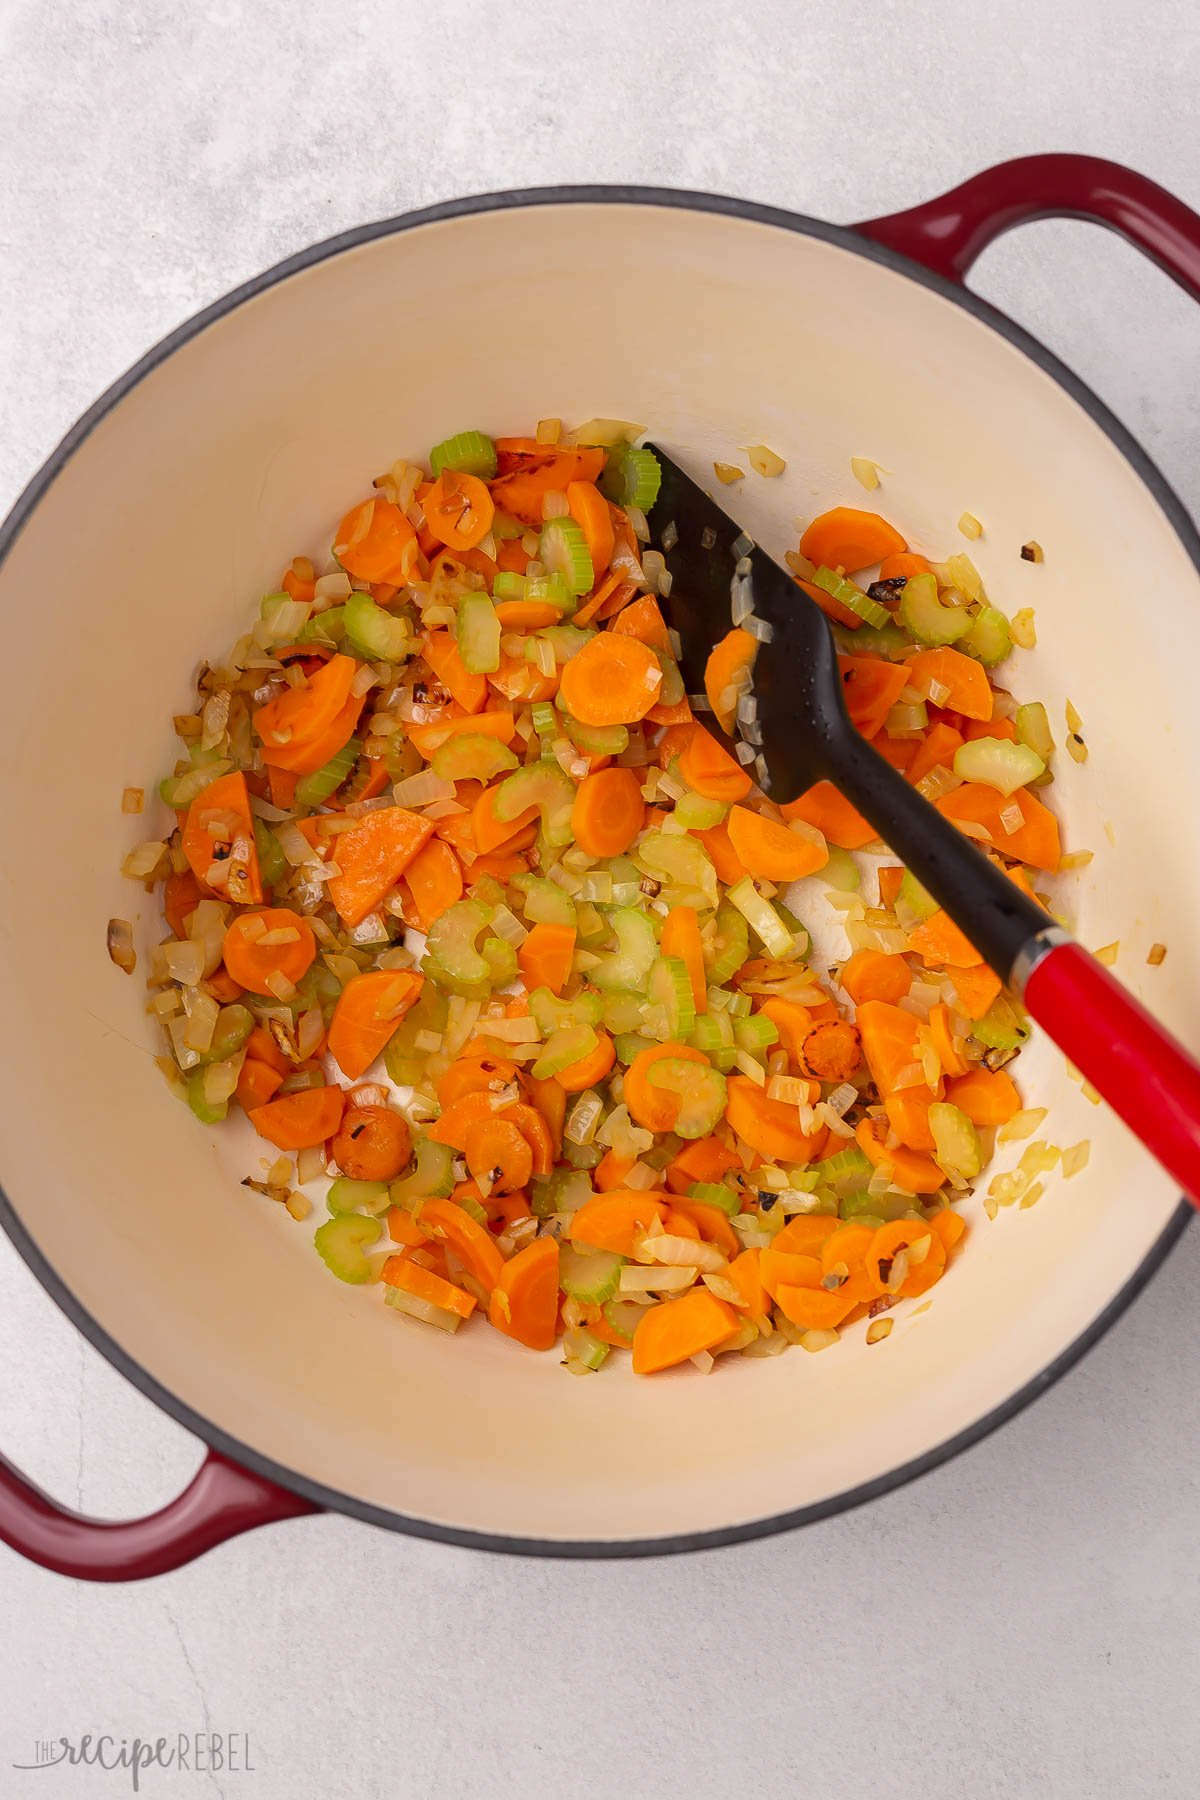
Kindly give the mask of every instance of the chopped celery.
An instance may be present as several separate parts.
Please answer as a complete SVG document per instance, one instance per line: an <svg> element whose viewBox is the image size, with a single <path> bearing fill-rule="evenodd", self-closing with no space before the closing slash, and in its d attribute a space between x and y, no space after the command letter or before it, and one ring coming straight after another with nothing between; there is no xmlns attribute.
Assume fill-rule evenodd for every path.
<svg viewBox="0 0 1200 1800"><path fill-rule="evenodd" d="M439 1306L430 1300L412 1293L403 1288L389 1286L385 1289L384 1298L385 1304L393 1310L451 1334L457 1331L462 1322L462 1314Z"/></svg>
<svg viewBox="0 0 1200 1800"><path fill-rule="evenodd" d="M706 948L707 976L713 986L720 987L741 969L749 955L749 936L746 918L734 907L723 900L716 912L715 927L711 943Z"/></svg>
<svg viewBox="0 0 1200 1800"><path fill-rule="evenodd" d="M930 917L939 910L939 905L906 867L897 894L896 907L898 912L903 904L907 917L911 917L916 923Z"/></svg>
<svg viewBox="0 0 1200 1800"><path fill-rule="evenodd" d="M577 654L596 634L595 629L578 627L568 624L545 627L529 638L526 645L526 657L530 660L536 660L536 641L541 640L549 644L557 665L561 666Z"/></svg>
<svg viewBox="0 0 1200 1800"><path fill-rule="evenodd" d="M555 572L524 577L523 599L531 603L549 605L558 609L561 614L567 615L575 611L579 598L571 589L567 580L563 574Z"/></svg>
<svg viewBox="0 0 1200 1800"><path fill-rule="evenodd" d="M471 673L494 673L499 670L501 658L501 626L493 603L486 594L473 592L463 595L458 605L454 629L457 646L464 667Z"/></svg>
<svg viewBox="0 0 1200 1800"><path fill-rule="evenodd" d="M565 1138L562 1149L563 1160L580 1170L593 1168L601 1161L603 1153L602 1148L594 1143L583 1145L576 1144Z"/></svg>
<svg viewBox="0 0 1200 1800"><path fill-rule="evenodd" d="M759 1014L736 1020L732 1028L736 1047L752 1056L758 1056L779 1040L779 1027L770 1019Z"/></svg>
<svg viewBox="0 0 1200 1800"><path fill-rule="evenodd" d="M346 634L346 610L344 605L338 605L311 617L297 634L295 641L298 645L311 643L336 645L341 643Z"/></svg>
<svg viewBox="0 0 1200 1800"><path fill-rule="evenodd" d="M610 756L618 756L627 749L629 741L628 727L624 725L602 726L590 726L579 723L564 713L562 717L562 725L569 739L577 748L590 754Z"/></svg>
<svg viewBox="0 0 1200 1800"><path fill-rule="evenodd" d="M508 884L521 895L524 914L529 923L552 923L573 927L577 925L576 908L569 896L554 882L545 877L532 874L517 874Z"/></svg>
<svg viewBox="0 0 1200 1800"><path fill-rule="evenodd" d="M492 531L498 541L513 541L522 537L529 528L526 524L497 507L493 518Z"/></svg>
<svg viewBox="0 0 1200 1800"><path fill-rule="evenodd" d="M625 444L616 446L610 453L599 481L601 492L611 501L621 507L632 506L646 512L651 508L657 498L661 481L661 468L652 451Z"/></svg>
<svg viewBox="0 0 1200 1800"><path fill-rule="evenodd" d="M513 979L517 971L515 950L504 940L492 935L485 940L481 951L477 946L478 937L490 927L492 910L472 899L455 902L433 923L427 936L426 953L422 966L431 979L453 993L481 997L490 987L501 986Z"/></svg>
<svg viewBox="0 0 1200 1800"><path fill-rule="evenodd" d="M828 887L836 891L847 892L857 892L861 883L861 870L850 852L833 845L828 845L828 861L820 872L820 880Z"/></svg>
<svg viewBox="0 0 1200 1800"><path fill-rule="evenodd" d="M458 1197L456 1204L477 1224L481 1226L488 1226L488 1216L484 1207L470 1194L464 1193Z"/></svg>
<svg viewBox="0 0 1200 1800"><path fill-rule="evenodd" d="M729 1217L735 1217L741 1210L741 1201L734 1189L723 1183L696 1183L689 1189L689 1197L705 1204L716 1206Z"/></svg>
<svg viewBox="0 0 1200 1800"><path fill-rule="evenodd" d="M180 810L187 807L214 781L229 771L233 764L227 759L214 759L211 763L193 768L182 775L163 778L159 784L159 794L164 803L174 809Z"/></svg>
<svg viewBox="0 0 1200 1800"><path fill-rule="evenodd" d="M592 1198L593 1188L585 1170L557 1168L549 1177L534 1177L531 1198L531 1209L537 1218L546 1218L557 1212L574 1212Z"/></svg>
<svg viewBox="0 0 1200 1800"><path fill-rule="evenodd" d="M345 745L321 768L300 778L295 787L295 799L301 807L314 808L323 804L351 775L363 747L357 738L351 737Z"/></svg>
<svg viewBox="0 0 1200 1800"><path fill-rule="evenodd" d="M939 597L936 576L927 572L908 577L903 589L897 614L898 620L918 643L925 646L948 646L968 634L973 622L965 607L944 604Z"/></svg>
<svg viewBox="0 0 1200 1800"><path fill-rule="evenodd" d="M976 738L963 743L955 752L953 769L963 780L987 785L1006 797L1045 773L1045 765L1041 757L1026 744L998 738Z"/></svg>
<svg viewBox="0 0 1200 1800"><path fill-rule="evenodd" d="M435 775L448 781L477 780L486 783L499 774L508 772L518 767L517 756L494 736L464 732L451 737L432 754L431 766Z"/></svg>
<svg viewBox="0 0 1200 1800"><path fill-rule="evenodd" d="M723 1117L727 1096L725 1076L716 1069L674 1057L664 1057L648 1067L647 1078L651 1085L680 1096L681 1105L672 1126L674 1131L680 1138L693 1139L708 1135Z"/></svg>
<svg viewBox="0 0 1200 1800"><path fill-rule="evenodd" d="M694 998L688 970L682 959L663 955L652 965L647 981L646 1026L662 1041L686 1039L694 1024L696 1016Z"/></svg>
<svg viewBox="0 0 1200 1800"><path fill-rule="evenodd" d="M208 1051L203 1054L201 1061L206 1065L227 1060L243 1047L254 1028L255 1020L248 1008L238 1003L222 1006L219 1011Z"/></svg>
<svg viewBox="0 0 1200 1800"><path fill-rule="evenodd" d="M677 706L685 697L685 685L677 662L664 650L654 647L654 653L659 663L663 678L656 704L667 706Z"/></svg>
<svg viewBox="0 0 1200 1800"><path fill-rule="evenodd" d="M601 995L602 1019L605 1026L611 1033L624 1033L636 1031L644 1021L646 1009L646 998L642 993L616 989Z"/></svg>
<svg viewBox="0 0 1200 1800"><path fill-rule="evenodd" d="M949 1103L938 1101L929 1106L929 1125L934 1141L934 1157L939 1167L951 1178L963 1182L971 1180L978 1176L982 1168L983 1156L980 1138L973 1123L961 1109Z"/></svg>
<svg viewBox="0 0 1200 1800"><path fill-rule="evenodd" d="M506 904L505 888L491 874L485 874L472 884L471 897L487 907L491 908Z"/></svg>
<svg viewBox="0 0 1200 1800"><path fill-rule="evenodd" d="M576 795L575 784L554 759L543 757L508 776L497 791L494 805L496 817L502 822L513 820L529 808L537 807L541 815L542 829L548 843L554 846L566 845L572 841L571 815Z"/></svg>
<svg viewBox="0 0 1200 1800"><path fill-rule="evenodd" d="M632 1063L640 1052L648 1048L657 1041L640 1033L633 1032L614 1033L614 1047L617 1060L620 1064L627 1066Z"/></svg>
<svg viewBox="0 0 1200 1800"><path fill-rule="evenodd" d="M865 1189L845 1197L839 1204L838 1211L842 1220L860 1223L873 1230L877 1229L886 1221L878 1205L878 1197L871 1195Z"/></svg>
<svg viewBox="0 0 1200 1800"><path fill-rule="evenodd" d="M552 754L552 747L559 737L558 722L553 705L546 701L541 701L533 704L531 708L531 719L544 751Z"/></svg>
<svg viewBox="0 0 1200 1800"><path fill-rule="evenodd" d="M588 593L595 583L592 559L582 527L570 516L547 520L542 529L539 542L539 559L549 573L563 578L571 594L580 595Z"/></svg>
<svg viewBox="0 0 1200 1800"><path fill-rule="evenodd" d="M845 654L877 656L886 660L897 660L913 651L913 643L909 635L893 623L876 628L861 626L856 631L835 632L839 649Z"/></svg>
<svg viewBox="0 0 1200 1800"><path fill-rule="evenodd" d="M254 831L261 881L265 887L272 887L282 879L287 871L287 861L275 835L261 819L254 818Z"/></svg>
<svg viewBox="0 0 1200 1800"><path fill-rule="evenodd" d="M1009 1050L1018 1048L1029 1034L1029 1026L1024 1017L1004 995L996 999L983 1017L973 1022L971 1030L974 1037L991 1049Z"/></svg>
<svg viewBox="0 0 1200 1800"><path fill-rule="evenodd" d="M565 1026L551 1033L545 1044L541 1054L531 1068L535 1079L545 1079L561 1073L594 1052L600 1042L596 1032L589 1024L580 1023Z"/></svg>
<svg viewBox="0 0 1200 1800"><path fill-rule="evenodd" d="M496 575L493 582L493 597L497 602L508 601L522 601L525 597L525 577L513 571L500 570Z"/></svg>
<svg viewBox="0 0 1200 1800"><path fill-rule="evenodd" d="M367 1251L382 1236L382 1226L377 1219L358 1213L343 1213L329 1219L318 1228L314 1235L315 1247L328 1268L340 1280L354 1284L362 1284L376 1280L380 1258L368 1256Z"/></svg>
<svg viewBox="0 0 1200 1800"><path fill-rule="evenodd" d="M1041 758L1044 764L1048 762L1055 749L1055 745L1050 729L1046 707L1040 702L1023 704L1017 710L1014 721L1018 742L1025 745Z"/></svg>
<svg viewBox="0 0 1200 1800"><path fill-rule="evenodd" d="M364 653L369 660L393 663L403 660L412 650L414 643L407 620L383 610L366 592L355 591L347 599L344 606L344 619L346 635L354 647Z"/></svg>
<svg viewBox="0 0 1200 1800"><path fill-rule="evenodd" d="M638 1323L645 1316L646 1308L634 1302L611 1299L604 1305L604 1315L605 1321L615 1334L631 1344Z"/></svg>
<svg viewBox="0 0 1200 1800"><path fill-rule="evenodd" d="M797 950L795 936L785 925L772 905L760 894L756 885L750 877L746 877L728 889L727 897L730 903L740 911L761 940L769 955L780 960L793 956Z"/></svg>
<svg viewBox="0 0 1200 1800"><path fill-rule="evenodd" d="M710 986L707 991L708 1005L713 1010L728 1013L731 1019L748 1016L752 1010L752 1001L750 995Z"/></svg>
<svg viewBox="0 0 1200 1800"><path fill-rule="evenodd" d="M814 584L832 596L863 620L869 626L879 628L891 624L891 616L884 607L872 599L854 583L823 565L816 572L813 578Z"/></svg>
<svg viewBox="0 0 1200 1800"><path fill-rule="evenodd" d="M854 1145L816 1164L811 1171L816 1177L820 1185L840 1185L846 1183L863 1183L869 1181L873 1168L863 1151Z"/></svg>
<svg viewBox="0 0 1200 1800"><path fill-rule="evenodd" d="M416 1038L423 1033L440 1035L445 1027L448 1010L448 998L431 982L425 981L415 1004L409 1010L389 1040L383 1053L388 1077L400 1087L420 1082L424 1074L428 1053L416 1049Z"/></svg>
<svg viewBox="0 0 1200 1800"><path fill-rule="evenodd" d="M415 1166L411 1172L391 1183L389 1189L390 1202L409 1211L417 1211L422 1200L430 1198L444 1198L450 1195L455 1185L453 1167L456 1152L449 1146L424 1136L416 1141L414 1152Z"/></svg>
<svg viewBox="0 0 1200 1800"><path fill-rule="evenodd" d="M626 1259L619 1254L602 1251L584 1252L567 1243L560 1246L559 1284L568 1296L586 1304L601 1305L616 1293L622 1268Z"/></svg>
<svg viewBox="0 0 1200 1800"><path fill-rule="evenodd" d="M228 1116L228 1099L213 1104L206 1098L205 1085L207 1067L203 1065L192 1069L186 1077L186 1095L187 1103L198 1120L203 1124L210 1125L223 1121Z"/></svg>
<svg viewBox="0 0 1200 1800"><path fill-rule="evenodd" d="M972 621L971 628L961 639L959 649L969 653L987 667L996 665L1009 655L1012 645L1009 621L1000 610L990 605L985 605Z"/></svg>
<svg viewBox="0 0 1200 1800"><path fill-rule="evenodd" d="M529 995L529 1008L539 1031L544 1038L567 1027L581 1025L596 1026L602 1017L602 1003L600 997L591 993L582 993L571 1000L562 1000L553 995L549 988L543 986L536 989Z"/></svg>
<svg viewBox="0 0 1200 1800"><path fill-rule="evenodd" d="M576 1325L564 1331L561 1341L564 1364L570 1372L577 1374L598 1371L607 1359L611 1346L582 1325Z"/></svg>
<svg viewBox="0 0 1200 1800"><path fill-rule="evenodd" d="M472 475L486 481L493 479L497 471L497 457L494 442L484 434L475 429L455 435L433 447L429 459L431 471L435 479L446 469Z"/></svg>
<svg viewBox="0 0 1200 1800"><path fill-rule="evenodd" d="M688 830L708 830L720 823L727 815L729 808L727 804L689 791L677 800L674 811L674 818Z"/></svg>
<svg viewBox="0 0 1200 1800"><path fill-rule="evenodd" d="M609 916L609 924L617 939L617 951L602 953L598 962L588 973L591 984L603 990L641 989L659 952L653 927L647 915L632 908L615 908Z"/></svg>
<svg viewBox="0 0 1200 1800"><path fill-rule="evenodd" d="M633 859L638 868L660 884L660 896L668 905L702 909L716 908L718 901L716 869L700 841L690 835L650 832L635 849Z"/></svg>
<svg viewBox="0 0 1200 1800"><path fill-rule="evenodd" d="M641 1159L647 1166L662 1172L675 1158L682 1148L683 1139L674 1132L657 1134L653 1146L642 1154Z"/></svg>
<svg viewBox="0 0 1200 1800"><path fill-rule="evenodd" d="M390 1203L389 1189L386 1183L351 1179L346 1177L340 1177L333 1181L326 1195L326 1203L330 1214L339 1215L361 1211L375 1216L383 1212Z"/></svg>

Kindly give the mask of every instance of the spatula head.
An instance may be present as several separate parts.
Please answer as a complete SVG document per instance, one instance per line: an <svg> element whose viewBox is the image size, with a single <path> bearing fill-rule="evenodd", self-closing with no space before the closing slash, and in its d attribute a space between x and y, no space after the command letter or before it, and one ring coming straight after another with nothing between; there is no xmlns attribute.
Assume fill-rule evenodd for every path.
<svg viewBox="0 0 1200 1800"><path fill-rule="evenodd" d="M752 760L743 749L740 758L770 798L784 805L830 772L834 744L852 729L845 708L834 640L826 617L786 571L748 538L739 525L656 444L650 446L662 467L661 490L648 518L655 545L665 536L672 547L664 552L673 583L665 610L682 643L681 665L688 693L703 693L705 666L711 649L734 627L734 588L751 603L753 617L771 628L770 642L761 642L754 669L755 719L737 728L739 740L754 749ZM716 721L706 714L704 724L717 733Z"/></svg>

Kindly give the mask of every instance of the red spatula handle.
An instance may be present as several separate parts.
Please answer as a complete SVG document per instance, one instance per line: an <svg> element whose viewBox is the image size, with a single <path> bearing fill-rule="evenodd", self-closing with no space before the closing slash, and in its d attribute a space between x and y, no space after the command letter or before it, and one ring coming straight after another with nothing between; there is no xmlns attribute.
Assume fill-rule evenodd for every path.
<svg viewBox="0 0 1200 1800"><path fill-rule="evenodd" d="M1035 962L1023 989L1027 1010L1179 1184L1195 1206L1200 1207L1200 1064L1086 951L1073 941L1059 944Z"/></svg>

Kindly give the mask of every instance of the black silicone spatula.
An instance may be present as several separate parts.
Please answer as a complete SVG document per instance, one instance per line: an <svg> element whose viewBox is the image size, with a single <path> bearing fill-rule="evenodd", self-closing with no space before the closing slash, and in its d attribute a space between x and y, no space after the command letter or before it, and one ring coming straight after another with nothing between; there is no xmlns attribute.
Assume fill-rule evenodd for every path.
<svg viewBox="0 0 1200 1800"><path fill-rule="evenodd" d="M665 535L672 585L667 610L682 644L681 664L688 693L702 693L709 650L732 628L734 586L771 633L755 659L749 771L770 800L784 806L822 778L836 786L967 935L988 963L1196 1203L1200 1206L1200 1066L1103 967L928 802L853 726L845 706L836 646L826 617L783 568L749 540L735 521L658 446L650 446L662 465L662 486L649 518L656 543ZM704 725L717 734L716 721L706 715Z"/></svg>

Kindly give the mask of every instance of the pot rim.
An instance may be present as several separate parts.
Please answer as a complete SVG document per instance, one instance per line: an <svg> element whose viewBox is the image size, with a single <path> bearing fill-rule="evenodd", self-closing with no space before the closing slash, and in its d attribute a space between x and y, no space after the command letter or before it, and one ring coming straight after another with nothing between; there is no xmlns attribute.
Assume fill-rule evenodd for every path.
<svg viewBox="0 0 1200 1800"><path fill-rule="evenodd" d="M965 310L1021 351L1066 392L1103 431L1151 492L1200 575L1200 534L1174 489L1135 437L1080 378L1029 332L974 293L853 229L768 205L704 191L621 184L572 184L500 191L450 200L351 228L294 253L236 287L168 333L108 387L70 428L21 493L0 528L0 568L33 512L72 457L103 419L152 371L207 327L291 276L351 249L428 224L525 207L568 204L656 206L739 219L811 237L891 269ZM870 1481L802 1507L728 1527L632 1540L553 1540L474 1531L416 1518L356 1498L297 1473L237 1440L170 1391L107 1333L44 1256L0 1184L0 1226L43 1288L92 1346L130 1382L184 1428L228 1459L330 1511L410 1536L475 1549L571 1560L613 1559L678 1554L764 1538L839 1514L900 1488L980 1442L1055 1384L1101 1339L1161 1267L1193 1215L1183 1198L1151 1249L1102 1311L1046 1368L976 1422L919 1456Z"/></svg>

